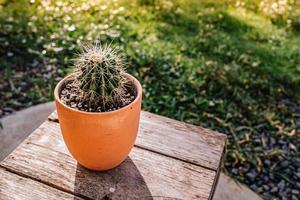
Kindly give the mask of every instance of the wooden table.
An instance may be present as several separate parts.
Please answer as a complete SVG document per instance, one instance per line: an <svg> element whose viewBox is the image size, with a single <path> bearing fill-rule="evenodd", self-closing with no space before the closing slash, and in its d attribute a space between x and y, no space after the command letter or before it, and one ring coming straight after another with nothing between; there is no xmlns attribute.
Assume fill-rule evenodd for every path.
<svg viewBox="0 0 300 200"><path fill-rule="evenodd" d="M163 199L211 199L215 190L226 142L226 136L222 134L202 128L156 115L146 112L142 112L139 133L136 143L129 156L120 166L112 170L104 172L89 171L78 164L71 156L66 148L62 138L56 112L50 115L48 119L25 140L19 147L0 163L0 200L13 199L56 199Z"/></svg>

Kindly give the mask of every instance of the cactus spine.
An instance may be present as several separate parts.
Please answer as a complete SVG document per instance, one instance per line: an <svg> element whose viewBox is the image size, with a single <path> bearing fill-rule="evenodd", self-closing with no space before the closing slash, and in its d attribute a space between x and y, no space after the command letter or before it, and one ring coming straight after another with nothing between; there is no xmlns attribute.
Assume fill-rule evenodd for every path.
<svg viewBox="0 0 300 200"><path fill-rule="evenodd" d="M104 107L108 104L113 104L120 100L124 93L127 81L126 82L125 72L124 57L114 48L109 45L102 46L101 44L96 44L83 47L82 51L79 55L74 61L75 68L74 72L75 76L74 85L79 87L83 98L88 101L90 106L99 106Z"/></svg>

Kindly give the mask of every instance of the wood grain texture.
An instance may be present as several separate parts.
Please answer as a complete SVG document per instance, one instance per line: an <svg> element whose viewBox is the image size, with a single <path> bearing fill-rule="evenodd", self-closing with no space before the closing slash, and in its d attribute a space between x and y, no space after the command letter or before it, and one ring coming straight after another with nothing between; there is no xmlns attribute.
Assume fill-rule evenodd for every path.
<svg viewBox="0 0 300 200"><path fill-rule="evenodd" d="M44 199L51 200L55 200L59 199L64 200L82 200L81 198L61 191L43 184L28 178L25 178L4 170L0 168L0 200L24 200L22 199L38 200Z"/></svg>
<svg viewBox="0 0 300 200"><path fill-rule="evenodd" d="M220 133L196 126L164 117L147 112L142 111L139 132L135 145L146 149L179 159L205 167L212 169L217 171L223 156L226 143L226 136ZM49 119L58 123L57 113L55 112L50 115Z"/></svg>
<svg viewBox="0 0 300 200"><path fill-rule="evenodd" d="M37 184L45 183L44 187L53 187L54 190L60 190L66 192L67 195L73 194L84 199L100 199L104 198L119 199L211 199L217 179L227 137L222 134L146 112L142 112L139 134L135 146L127 159L118 167L112 170L104 172L96 172L90 171L80 166L70 155L65 145L61 134L56 112L49 116L49 120L45 122L36 130L11 154L6 159L0 163L0 167L25 177L37 181Z"/></svg>
<svg viewBox="0 0 300 200"><path fill-rule="evenodd" d="M245 185L242 184L231 178L223 173L221 173L218 184L213 200L263 200L260 196L251 190Z"/></svg>
<svg viewBox="0 0 300 200"><path fill-rule="evenodd" d="M117 168L106 172L95 172L87 170L79 165L70 155L66 154L66 149L60 145L61 138L60 133L54 129L59 127L57 123L46 122L41 128L36 130L30 137L1 163L0 166L11 171L16 172L54 187L61 190L69 192L88 199L100 199L107 197L114 199L164 199L168 198L175 199L208 199L212 188L213 182L216 172L205 168L187 163L139 148L134 148L130 154L128 159ZM57 148L54 144L58 144Z"/></svg>

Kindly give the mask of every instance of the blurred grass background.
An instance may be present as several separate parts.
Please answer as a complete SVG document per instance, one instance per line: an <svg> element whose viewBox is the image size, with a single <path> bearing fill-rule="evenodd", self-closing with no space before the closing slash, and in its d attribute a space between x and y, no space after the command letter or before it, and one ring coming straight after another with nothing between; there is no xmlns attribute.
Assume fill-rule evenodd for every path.
<svg viewBox="0 0 300 200"><path fill-rule="evenodd" d="M228 174L247 185L267 199L274 197L299 199L300 180L300 137L299 133L300 121L300 2L295 0L251 0L241 1L231 0L223 1L203 0L89 0L85 1L59 0L0 0L0 116L6 115L14 111L53 99L53 89L56 83L71 70L71 60L82 44L94 41L105 43L113 41L128 56L128 71L140 80L144 89L143 109L166 116L223 132L228 135L227 155L223 169Z"/></svg>

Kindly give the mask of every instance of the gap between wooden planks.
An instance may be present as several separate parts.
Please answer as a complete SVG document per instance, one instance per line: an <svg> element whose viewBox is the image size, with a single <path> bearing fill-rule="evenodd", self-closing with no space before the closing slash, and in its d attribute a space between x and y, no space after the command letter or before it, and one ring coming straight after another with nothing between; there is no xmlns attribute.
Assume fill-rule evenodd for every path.
<svg viewBox="0 0 300 200"><path fill-rule="evenodd" d="M196 145L191 141L206 142L203 138L213 136L214 132L172 120L148 113L143 111L139 136L137 140L137 145L143 149L134 148L130 156L118 169L123 173L119 174L112 171L107 176L104 182L98 180L97 183L101 182L105 185L99 185L95 184L98 188L96 193L91 192L92 189L81 188L76 186L76 181L69 180L68 177L74 177L78 174L84 177L90 177L87 179L81 179L78 183L88 180L93 182L96 176L90 176L92 173L77 165L75 161L69 156L61 137L58 124L51 122L46 122L38 129L11 155L0 165L5 168L23 174L67 192L80 196L92 199L107 195L107 190L116 186L116 180L110 180L114 177L118 177L118 182L122 183L122 179L128 181L126 174L133 174L130 186L118 185L123 190L116 190L114 197L123 194L127 192L133 198L141 197L141 195L172 197L193 198L200 198L206 199L211 198L217 175L219 166L212 168L207 167L214 163L219 165L223 154L224 146L219 156L219 160L207 160L206 157L197 157L193 151L198 149L196 147L210 146L218 144L225 145L225 137L217 132L216 139L210 139L207 144ZM173 187L162 187L154 180L157 180L157 174L160 175L159 179L165 185ZM57 121L56 114L54 113L48 118L52 121ZM204 137L196 138L195 133L199 135L199 130L203 132ZM222 147L218 147L213 149L205 149L215 153ZM175 158L186 162L180 162L170 158L166 158L165 155ZM192 138L182 137L187 131ZM154 138L152 142L148 140L148 144L143 144L143 141ZM193 148L189 150L184 146L191 144ZM177 141L181 148L177 149L177 146L172 143ZM201 168L199 164L203 162L207 165ZM141 187L136 188L136 182L140 183ZM138 167L138 170L132 171L132 167ZM169 136L180 134L178 138ZM142 176L135 172L143 172ZM196 139L187 142L186 139ZM144 151L144 148L151 151ZM179 172L175 175L173 172ZM172 145L166 147L167 144ZM155 154L159 153L163 155Z"/></svg>

